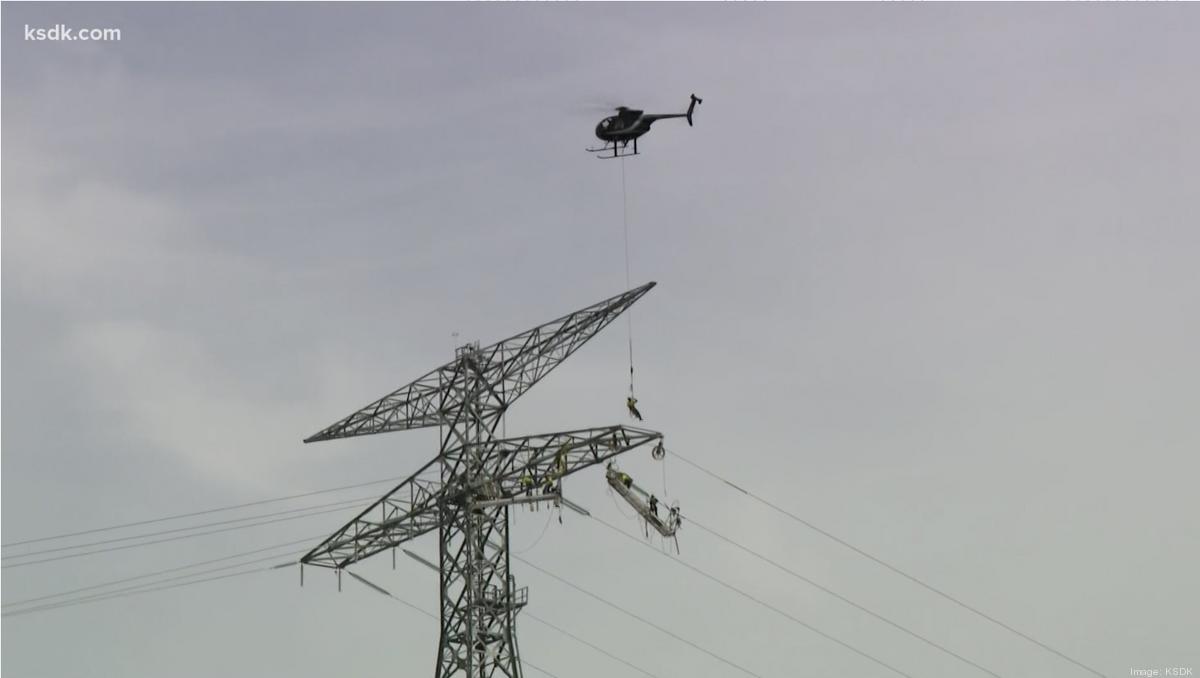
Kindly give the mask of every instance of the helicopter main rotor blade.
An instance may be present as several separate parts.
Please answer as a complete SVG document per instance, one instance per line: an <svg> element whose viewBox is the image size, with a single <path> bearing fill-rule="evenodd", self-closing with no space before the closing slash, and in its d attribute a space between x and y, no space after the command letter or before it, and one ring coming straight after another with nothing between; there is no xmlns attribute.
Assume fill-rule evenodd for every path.
<svg viewBox="0 0 1200 678"><path fill-rule="evenodd" d="M614 114L619 110L620 106L612 106L597 104L584 104L568 109L571 114L579 115L600 116L605 116Z"/></svg>

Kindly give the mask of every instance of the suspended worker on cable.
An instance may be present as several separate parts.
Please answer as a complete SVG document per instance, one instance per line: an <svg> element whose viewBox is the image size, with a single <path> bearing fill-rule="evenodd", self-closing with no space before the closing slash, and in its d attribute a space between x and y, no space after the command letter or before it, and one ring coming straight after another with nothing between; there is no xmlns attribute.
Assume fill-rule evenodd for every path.
<svg viewBox="0 0 1200 678"><path fill-rule="evenodd" d="M626 404L630 415L640 421L644 420L636 406L638 401L634 396L631 395L627 397Z"/></svg>

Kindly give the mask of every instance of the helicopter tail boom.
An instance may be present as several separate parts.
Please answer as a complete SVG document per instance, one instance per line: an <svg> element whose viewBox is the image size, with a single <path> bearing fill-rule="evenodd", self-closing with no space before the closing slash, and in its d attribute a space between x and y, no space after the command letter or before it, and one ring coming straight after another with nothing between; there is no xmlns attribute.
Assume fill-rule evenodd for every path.
<svg viewBox="0 0 1200 678"><path fill-rule="evenodd" d="M702 103L702 99L698 98L694 93L691 96L691 100L686 114L686 118L689 126L693 126L693 112L697 103Z"/></svg>

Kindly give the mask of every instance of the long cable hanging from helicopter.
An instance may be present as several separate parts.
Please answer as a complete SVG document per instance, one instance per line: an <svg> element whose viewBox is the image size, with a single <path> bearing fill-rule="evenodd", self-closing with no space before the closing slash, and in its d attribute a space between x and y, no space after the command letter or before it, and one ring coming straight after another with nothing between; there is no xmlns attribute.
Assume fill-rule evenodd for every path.
<svg viewBox="0 0 1200 678"><path fill-rule="evenodd" d="M625 289L631 289L631 272L629 246L628 204L626 175L624 158L621 158L621 167L622 209L624 243L625 275ZM632 309L626 313L627 323L627 334L629 369L629 392L627 404L631 413L641 420L641 416L636 407L637 402L634 384L633 337L632 318Z"/></svg>

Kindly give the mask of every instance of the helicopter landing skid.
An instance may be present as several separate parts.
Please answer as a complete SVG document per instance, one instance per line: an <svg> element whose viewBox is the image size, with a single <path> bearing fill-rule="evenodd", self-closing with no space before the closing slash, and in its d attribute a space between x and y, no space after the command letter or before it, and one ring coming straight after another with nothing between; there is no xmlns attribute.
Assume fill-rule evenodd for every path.
<svg viewBox="0 0 1200 678"><path fill-rule="evenodd" d="M629 142L627 141L619 145L615 142L610 142L599 148L586 148L585 151L597 154L598 159L609 159L639 155L636 139L634 139L632 152L628 151Z"/></svg>
<svg viewBox="0 0 1200 678"><path fill-rule="evenodd" d="M623 152L609 153L610 149L584 149L590 152L597 153L597 159L610 159L628 157L630 157L641 154L634 152Z"/></svg>

